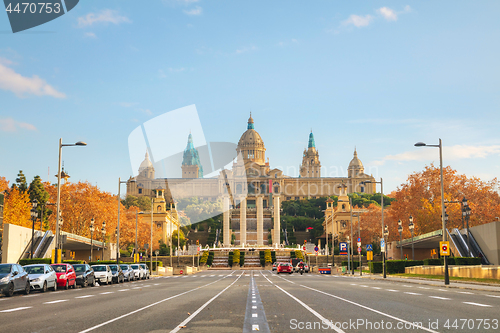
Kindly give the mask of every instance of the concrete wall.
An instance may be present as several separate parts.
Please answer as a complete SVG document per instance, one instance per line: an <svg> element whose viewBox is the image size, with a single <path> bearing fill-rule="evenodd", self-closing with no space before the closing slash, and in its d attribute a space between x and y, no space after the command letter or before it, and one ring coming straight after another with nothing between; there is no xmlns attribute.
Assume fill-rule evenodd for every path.
<svg viewBox="0 0 500 333"><path fill-rule="evenodd" d="M494 265L500 265L500 221L490 223L477 226L470 228L472 234L476 240L481 249L484 253L489 261Z"/></svg>
<svg viewBox="0 0 500 333"><path fill-rule="evenodd" d="M31 240L32 234L32 229L6 223L4 226L3 234L2 253L2 263L16 263L24 250ZM54 247L51 245L51 246L48 252L49 257Z"/></svg>
<svg viewBox="0 0 500 333"><path fill-rule="evenodd" d="M493 279L500 279L500 266L486 266L478 265L476 266L449 266L449 275L456 277L474 278ZM413 267L405 267L405 273L410 274L440 275L444 275L444 266L415 266Z"/></svg>

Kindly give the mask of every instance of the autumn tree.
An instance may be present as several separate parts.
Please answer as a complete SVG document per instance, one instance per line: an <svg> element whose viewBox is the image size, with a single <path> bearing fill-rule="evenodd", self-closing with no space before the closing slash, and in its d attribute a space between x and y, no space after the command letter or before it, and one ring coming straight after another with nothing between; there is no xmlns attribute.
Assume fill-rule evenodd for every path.
<svg viewBox="0 0 500 333"><path fill-rule="evenodd" d="M4 204L4 223L12 224L21 226L31 228L32 224L31 217L30 213L31 205L29 198L28 193L22 191L16 187L15 187L8 191Z"/></svg>
<svg viewBox="0 0 500 333"><path fill-rule="evenodd" d="M20 191L25 192L27 191L28 187L27 183L26 178L22 170L20 170L17 176L15 185ZM14 184L13 185L14 187Z"/></svg>
<svg viewBox="0 0 500 333"><path fill-rule="evenodd" d="M5 191L9 189L9 181L7 181L5 177L0 177L0 193Z"/></svg>

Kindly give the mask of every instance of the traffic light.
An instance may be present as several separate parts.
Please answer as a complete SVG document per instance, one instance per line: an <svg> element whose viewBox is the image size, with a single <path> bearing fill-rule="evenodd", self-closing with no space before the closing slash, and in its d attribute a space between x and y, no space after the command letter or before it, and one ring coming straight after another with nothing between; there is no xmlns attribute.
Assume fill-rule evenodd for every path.
<svg viewBox="0 0 500 333"><path fill-rule="evenodd" d="M307 240L304 240L304 244L308 243L307 242Z"/></svg>
<svg viewBox="0 0 500 333"><path fill-rule="evenodd" d="M199 245L199 240L196 240L196 245Z"/></svg>

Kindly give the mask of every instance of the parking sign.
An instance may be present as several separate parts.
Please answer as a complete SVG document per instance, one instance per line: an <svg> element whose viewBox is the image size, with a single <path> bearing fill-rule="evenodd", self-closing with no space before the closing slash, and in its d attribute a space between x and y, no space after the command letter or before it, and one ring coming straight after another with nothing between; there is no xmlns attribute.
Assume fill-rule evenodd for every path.
<svg viewBox="0 0 500 333"><path fill-rule="evenodd" d="M339 251L340 255L347 255L348 247L348 246L347 242L340 242L339 245Z"/></svg>

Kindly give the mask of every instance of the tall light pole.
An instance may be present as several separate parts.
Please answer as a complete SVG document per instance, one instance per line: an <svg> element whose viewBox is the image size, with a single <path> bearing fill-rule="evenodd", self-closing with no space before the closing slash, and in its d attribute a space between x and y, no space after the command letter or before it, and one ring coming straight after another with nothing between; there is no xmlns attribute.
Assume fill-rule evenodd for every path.
<svg viewBox="0 0 500 333"><path fill-rule="evenodd" d="M92 263L93 259L93 233L95 229L94 225L95 221L94 218L92 218L90 224L91 240L91 245L90 260Z"/></svg>
<svg viewBox="0 0 500 333"><path fill-rule="evenodd" d="M138 210L136 207L136 220L135 237L135 244L134 259L134 263L135 261L135 256L138 252Z"/></svg>
<svg viewBox="0 0 500 333"><path fill-rule="evenodd" d="M360 272L360 276L362 276L362 259L361 252L358 248L359 265ZM357 214L358 224L358 238L361 239L360 232L360 213ZM358 247L360 247L359 245Z"/></svg>
<svg viewBox="0 0 500 333"><path fill-rule="evenodd" d="M414 242L413 244L414 230L413 218L410 214L409 221L409 230L411 231L412 241L412 260L416 260L414 258Z"/></svg>
<svg viewBox="0 0 500 333"><path fill-rule="evenodd" d="M398 224L398 231L400 235L400 258L402 261L403 257L403 253L402 240L402 232L403 230L402 223L401 219L399 219Z"/></svg>
<svg viewBox="0 0 500 333"><path fill-rule="evenodd" d="M121 178L119 178L118 185L118 194L117 198L118 204L118 216L117 220L116 239L116 262L117 266L119 264L120 252L119 247L120 249L120 242L119 244L120 236L120 208L121 204L120 195L121 184L126 183L128 182L124 181L121 181Z"/></svg>
<svg viewBox="0 0 500 333"><path fill-rule="evenodd" d="M441 192L441 205L442 215L441 213L442 221L442 238L444 243L447 239L446 226L445 216L444 193L444 184L443 169L442 146L442 141L443 140L439 139L439 145L429 145L422 142L418 142L413 146L420 147L435 147L439 148L440 166L440 170ZM444 256L444 281L445 285L449 285L449 276L447 256Z"/></svg>
<svg viewBox="0 0 500 333"><path fill-rule="evenodd" d="M151 201L151 222L150 239L150 271L152 271L152 260L153 236L153 208L154 210L153 203L153 198Z"/></svg>
<svg viewBox="0 0 500 333"><path fill-rule="evenodd" d="M32 202L31 216L32 220L32 229L31 248L31 256L30 254L31 259L33 259L34 245L34 228L36 220L38 216L37 208L38 202L39 201L35 198Z"/></svg>
<svg viewBox="0 0 500 333"><path fill-rule="evenodd" d="M60 138L59 143L59 148L58 146L59 152L58 168L57 179L57 187L56 218L59 218L61 214L60 209L60 201L61 189L60 185L61 181L61 174L62 152L62 147L69 146L84 146L88 145L84 142L80 141L73 144L62 144L62 138ZM56 245L56 253L58 253L61 249L60 234L59 221L56 221L56 233L55 237ZM58 263L58 255L56 254L55 262Z"/></svg>
<svg viewBox="0 0 500 333"><path fill-rule="evenodd" d="M383 277L386 278L386 255L385 255L387 247L386 245L384 233L385 229L384 228L384 203L383 184L383 180L381 177L380 182L374 181L367 181L363 182L363 184L372 183L379 183L381 186L381 224L382 228L381 237L384 244L384 251L381 251L381 253L383 261Z"/></svg>
<svg viewBox="0 0 500 333"><path fill-rule="evenodd" d="M386 239L388 239L389 233L388 226L386 225L385 224L383 234L385 247L384 252L384 258L383 273L383 277L386 278L386 270L385 255L387 248Z"/></svg>
<svg viewBox="0 0 500 333"><path fill-rule="evenodd" d="M106 227L106 223L107 222L103 221L101 230L102 238L102 260L104 260L105 243Z"/></svg>

